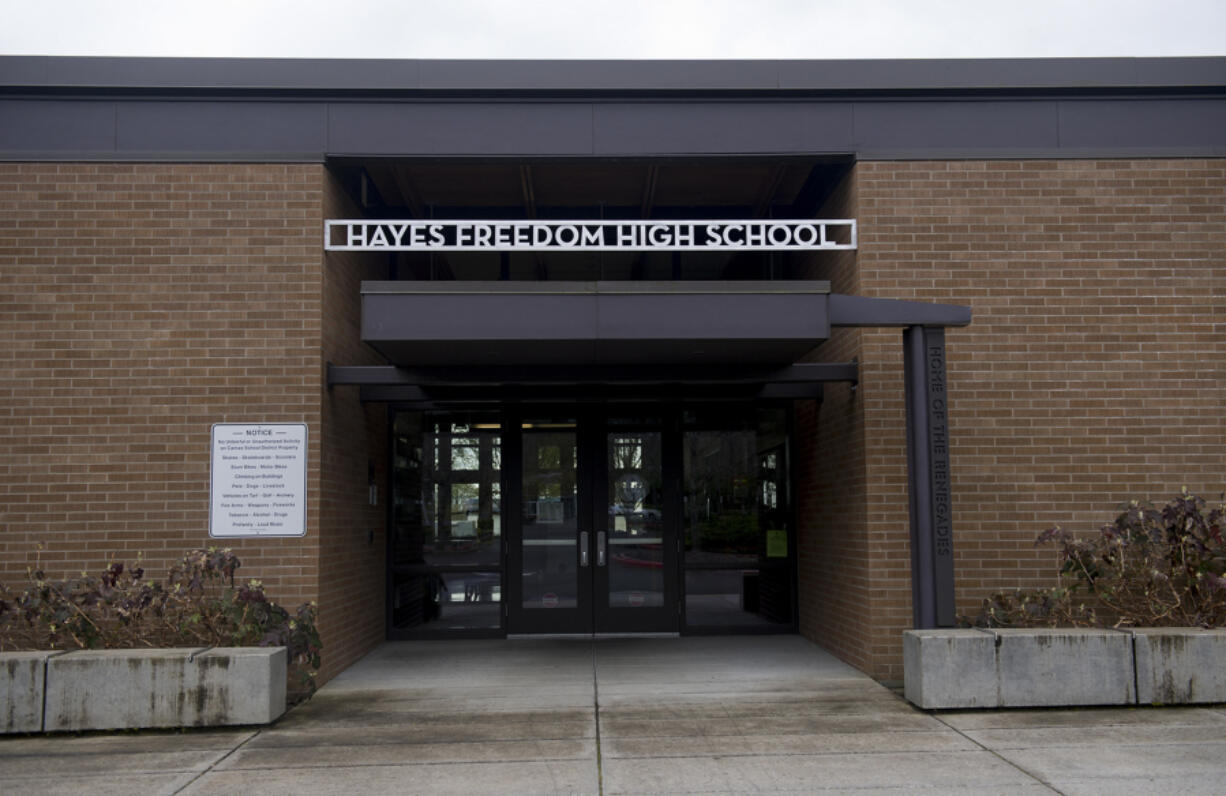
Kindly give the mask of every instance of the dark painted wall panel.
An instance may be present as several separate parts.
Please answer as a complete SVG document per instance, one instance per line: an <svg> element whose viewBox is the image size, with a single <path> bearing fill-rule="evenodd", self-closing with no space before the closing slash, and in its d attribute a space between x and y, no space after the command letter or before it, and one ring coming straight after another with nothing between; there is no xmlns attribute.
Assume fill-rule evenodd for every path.
<svg viewBox="0 0 1226 796"><path fill-rule="evenodd" d="M363 298L364 339L371 340L589 340L659 340L682 339L709 340L821 340L829 335L825 294L648 295L390 295L370 294Z"/></svg>
<svg viewBox="0 0 1226 796"><path fill-rule="evenodd" d="M309 103L239 102L122 102L118 104L116 141L118 151L153 152L168 150L207 152L247 152L322 153L326 147L326 114L323 106Z"/></svg>
<svg viewBox="0 0 1226 796"><path fill-rule="evenodd" d="M424 155L486 154L492 155L587 155L592 153L591 128L591 107L585 103L495 102L465 103L333 103L329 105L329 154Z"/></svg>
<svg viewBox="0 0 1226 796"><path fill-rule="evenodd" d="M20 160L125 159L291 161L318 161L329 155L429 157L854 154L863 159L1212 156L1226 155L1226 97L1083 99L833 100L603 101L473 99L469 101L340 102L232 101L187 99L103 100L0 99L0 158Z"/></svg>
<svg viewBox="0 0 1226 796"><path fill-rule="evenodd" d="M1171 147L1218 147L1218 154L1226 154L1226 101L1208 102L1183 99L1155 100L1140 103L1123 100L1093 100L1063 101L1059 102L1060 144L1066 148L1111 147L1132 148L1158 140Z"/></svg>
<svg viewBox="0 0 1226 796"><path fill-rule="evenodd" d="M1161 86L1219 86L1226 82L1226 57L1145 58L778 60L567 60L426 60L158 58L0 56L0 85L54 87L270 90L366 90L407 91L449 89L472 91L507 89L526 91L611 89L627 91L657 90L769 90L778 88L807 91L1062 88Z"/></svg>
<svg viewBox="0 0 1226 796"><path fill-rule="evenodd" d="M790 340L813 341L826 339L829 335L826 295L737 294L731 295L606 295L599 298L598 338L608 340Z"/></svg>
<svg viewBox="0 0 1226 796"><path fill-rule="evenodd" d="M0 100L0 151L20 151L56 153L85 151L108 152L114 149L114 129L115 103L107 101Z"/></svg>
<svg viewBox="0 0 1226 796"><path fill-rule="evenodd" d="M855 148L854 131L854 104L849 102L839 103L805 103L804 128L804 151L826 153L853 153Z"/></svg>
<svg viewBox="0 0 1226 796"><path fill-rule="evenodd" d="M792 89L869 90L919 89L926 90L982 88L988 90L1015 89L1055 89L1120 88L1178 86L1215 86L1226 82L1226 58L1181 57L1177 58L1079 58L1025 59L884 59L829 61L802 60L778 62L780 88Z"/></svg>
<svg viewBox="0 0 1226 796"><path fill-rule="evenodd" d="M811 151L847 152L851 143L851 116L847 103L732 102L724 103L676 102L672 103L615 103L594 105L595 154L642 154L665 153L698 154L769 154Z"/></svg>
<svg viewBox="0 0 1226 796"><path fill-rule="evenodd" d="M670 61L665 63L650 61L504 61L493 68L490 61L458 60L420 61L420 87L424 89L481 90L513 90L532 87L563 91L622 90L759 90L776 88L778 82L777 61Z"/></svg>
<svg viewBox="0 0 1226 796"><path fill-rule="evenodd" d="M933 150L934 154L946 150L1054 149L1059 145L1056 104L1050 101L889 102L858 102L855 107L855 147L857 151L904 150Z"/></svg>
<svg viewBox="0 0 1226 796"><path fill-rule="evenodd" d="M515 296L513 301L504 295L374 295L363 296L362 319L362 338L367 341L404 340L436 341L563 340L591 340L596 338L597 296Z"/></svg>

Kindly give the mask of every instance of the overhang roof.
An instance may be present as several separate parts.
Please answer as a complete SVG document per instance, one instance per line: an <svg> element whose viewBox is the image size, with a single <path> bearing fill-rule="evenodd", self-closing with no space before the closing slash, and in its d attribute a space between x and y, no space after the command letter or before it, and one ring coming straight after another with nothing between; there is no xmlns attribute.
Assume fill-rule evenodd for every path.
<svg viewBox="0 0 1226 796"><path fill-rule="evenodd" d="M565 282L363 282L362 287L362 339L398 366L643 365L726 365L785 366L796 362L830 336L831 326L964 326L971 321L967 307L829 294L829 284L822 281Z"/></svg>
<svg viewBox="0 0 1226 796"><path fill-rule="evenodd" d="M125 91L155 89L186 91L463 93L470 92L611 92L618 93L797 92L801 93L991 91L1068 91L1080 93L1108 90L1169 89L1220 89L1226 82L1226 57L1131 58L803 60L417 60L154 58L0 56L0 85L8 89Z"/></svg>
<svg viewBox="0 0 1226 796"><path fill-rule="evenodd" d="M1162 58L801 61L414 61L262 59L169 59L0 56L0 160L117 161L319 162L342 159L445 159L767 157L853 156L860 159L1159 157L1215 157L1226 154L1226 57Z"/></svg>

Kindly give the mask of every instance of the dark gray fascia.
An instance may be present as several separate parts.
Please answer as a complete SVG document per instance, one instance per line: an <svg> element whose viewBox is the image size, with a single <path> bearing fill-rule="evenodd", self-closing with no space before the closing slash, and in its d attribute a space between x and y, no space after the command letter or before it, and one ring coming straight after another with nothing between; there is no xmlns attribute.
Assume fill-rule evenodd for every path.
<svg viewBox="0 0 1226 796"><path fill-rule="evenodd" d="M767 92L814 94L858 93L1041 92L1220 90L1226 83L1226 57L1145 58L794 60L414 60L149 58L0 56L0 86L10 91L95 93L160 92L258 93L429 94L541 93L612 94Z"/></svg>

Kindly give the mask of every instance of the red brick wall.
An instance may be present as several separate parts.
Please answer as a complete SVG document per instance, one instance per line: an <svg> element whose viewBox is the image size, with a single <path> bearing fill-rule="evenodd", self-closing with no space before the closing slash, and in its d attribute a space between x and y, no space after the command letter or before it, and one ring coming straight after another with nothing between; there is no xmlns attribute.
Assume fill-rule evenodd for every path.
<svg viewBox="0 0 1226 796"><path fill-rule="evenodd" d="M156 573L187 548L207 544L209 429L213 422L306 421L311 436L307 538L232 542L244 561L243 577L259 577L283 603L320 599L329 677L382 638L385 490L377 507L367 505L368 466L385 485L384 417L379 409L359 405L355 388L325 389L322 365L378 361L358 340L357 282L382 275L377 259L324 256L319 245L324 216L353 214L321 165L0 164L0 467L0 578L19 580L38 543L51 572L92 568L142 552ZM1225 470L1226 342L1220 306L1226 291L1226 168L1221 161L1119 161L860 163L821 215L859 218L861 251L812 268L842 293L970 304L975 323L948 334L959 604L967 612L991 589L1047 582L1051 554L1032 549L1033 536L1052 522L1092 529L1130 496L1162 499L1184 485L1207 494L1222 490ZM901 678L900 631L911 623L900 334L897 330L842 331L817 353L825 361L861 360L860 387L830 386L823 403L797 406L801 631L879 678Z"/></svg>
<svg viewBox="0 0 1226 796"><path fill-rule="evenodd" d="M345 668L385 638L386 518L388 496L386 466L388 443L385 404L360 405L358 387L326 388L322 395L322 450L324 479L321 484L320 595L320 627L327 647L322 675L326 680ZM333 252L326 257L323 273L323 359L338 365L382 365L384 360L360 340L361 301L360 284L363 279L387 279L386 255ZM352 205L330 173L325 173L324 218L355 218L363 215ZM369 471L373 465L378 489L377 506L369 503Z"/></svg>
<svg viewBox="0 0 1226 796"><path fill-rule="evenodd" d="M142 552L149 572L160 576L187 548L212 545L233 547L243 561L240 577L261 579L275 599L289 606L317 599L325 646L323 680L334 675L383 638L384 491L376 508L368 504L368 467L373 462L381 489L384 483L385 417L380 407L361 407L355 388L326 389L323 363L362 364L379 361L359 340L359 281L386 274L360 257L325 257L321 245L323 217L353 215L328 173L319 165L0 164L0 404L0 579L17 585L40 543L51 574L99 569L111 559L130 560ZM304 539L210 540L208 536L210 428L216 422L306 422L309 436L308 529Z"/></svg>
<svg viewBox="0 0 1226 796"><path fill-rule="evenodd" d="M869 551L864 419L862 393L846 384L827 384L822 402L797 401L794 416L794 473L798 529L798 595L800 632L859 668L869 669L868 642L873 576ZM802 272L808 278L828 280L834 293L858 293L858 274L854 252L816 255ZM840 329L810 358L814 361L847 362L860 358L860 330ZM855 218L857 184L853 172L847 175L817 215L822 218Z"/></svg>
<svg viewBox="0 0 1226 796"><path fill-rule="evenodd" d="M1049 583L1054 569L1051 551L1033 548L1034 536L1053 523L1090 531L1111 517L1118 504L1131 498L1166 499L1182 486L1216 496L1226 485L1226 333L1222 323L1226 275L1226 161L1218 160L859 163L856 169L860 246L856 266L862 295L967 304L974 309L973 325L947 333L958 607L968 613L991 590ZM868 657L868 671L887 680L901 678L900 631L911 624L901 343L896 330L867 330L861 334L869 554L869 642L847 657Z"/></svg>
<svg viewBox="0 0 1226 796"><path fill-rule="evenodd" d="M319 541L320 417L320 167L292 165L0 164L0 391L0 578L20 583L39 543L50 573L100 569L112 557L128 561L143 552L150 573L159 575L187 549L208 544L210 426L218 422L307 422L310 433L308 531L306 539L230 540L244 564L239 575L264 580L275 599L291 604L314 598Z"/></svg>

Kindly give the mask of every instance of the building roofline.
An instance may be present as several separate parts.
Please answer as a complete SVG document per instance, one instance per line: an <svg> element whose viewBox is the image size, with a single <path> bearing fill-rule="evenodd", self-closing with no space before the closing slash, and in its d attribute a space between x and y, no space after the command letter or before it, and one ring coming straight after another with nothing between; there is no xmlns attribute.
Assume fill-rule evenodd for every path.
<svg viewBox="0 0 1226 796"><path fill-rule="evenodd" d="M173 58L2 56L0 60L0 91L27 93L207 93L308 94L331 93L426 95L510 93L515 94L766 94L1044 93L1221 92L1226 86L1226 57L885 60L413 60Z"/></svg>

